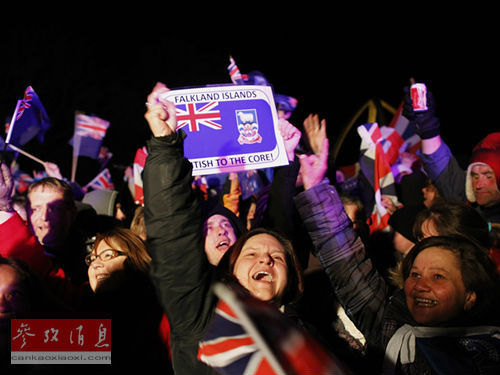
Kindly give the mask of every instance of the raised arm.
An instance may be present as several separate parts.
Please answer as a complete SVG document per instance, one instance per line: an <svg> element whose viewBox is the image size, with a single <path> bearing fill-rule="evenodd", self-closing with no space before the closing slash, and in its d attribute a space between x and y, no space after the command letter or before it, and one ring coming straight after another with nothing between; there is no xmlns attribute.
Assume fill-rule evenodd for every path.
<svg viewBox="0 0 500 375"><path fill-rule="evenodd" d="M339 300L349 316L371 344L379 345L380 340L380 330L384 309L384 304L388 295L389 291L383 279L378 274L367 255L362 242L357 234L352 228L352 224L344 209L337 191L324 177L327 166L328 139L324 139L320 156L312 155L307 156L302 155L300 160L302 165L304 186L306 190L295 197L295 203L306 228L310 235L314 245L313 251L328 275Z"/></svg>
<svg viewBox="0 0 500 375"><path fill-rule="evenodd" d="M205 324L203 317L206 306L210 305L209 292L211 271L204 252L202 233L202 221L197 199L191 187L192 165L183 155L183 142L185 135L182 131L176 132L176 122L175 105L160 99L161 93L168 89L163 84L157 84L148 98L147 111L145 115L153 136L148 142L148 156L145 164L143 181L144 187L145 220L147 233L147 248L152 258L151 277L170 322L173 337L188 334L194 336L201 334Z"/></svg>
<svg viewBox="0 0 500 375"><path fill-rule="evenodd" d="M413 101L409 87L404 87L405 94L404 99L403 114L410 120L410 126L414 127L416 134L421 138L421 151L420 156L426 172L443 197L453 199L464 201L466 200L465 187L465 171L462 170L447 144L441 139L441 130L440 121L436 114L436 105L434 97L431 91L426 90L426 98L427 110L421 111L414 110L413 105Z"/></svg>

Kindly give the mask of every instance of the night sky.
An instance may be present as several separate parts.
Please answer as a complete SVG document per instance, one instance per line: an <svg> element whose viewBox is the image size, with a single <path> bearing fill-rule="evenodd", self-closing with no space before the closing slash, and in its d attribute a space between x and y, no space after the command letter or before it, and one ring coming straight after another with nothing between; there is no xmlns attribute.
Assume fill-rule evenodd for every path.
<svg viewBox="0 0 500 375"><path fill-rule="evenodd" d="M331 143L359 108L368 100L378 97L396 108L402 99L403 88L411 76L428 84L436 99L443 137L457 154L466 156L474 144L491 131L499 130L497 115L498 103L497 64L494 57L498 48L498 34L488 22L473 24L458 18L449 18L447 24L426 20L420 23L401 21L394 23L394 17L358 19L356 15L344 22L342 13L304 23L297 19L276 23L253 16L253 22L218 21L214 24L204 23L195 31L182 27L170 28L162 23L154 27L117 19L111 25L89 19L83 28L80 22L47 22L3 24L0 29L0 40L3 52L0 63L0 114L4 119L12 115L16 103L28 85L32 86L44 104L52 123L44 145L32 141L25 149L43 160L56 162L65 176L69 178L71 169L71 148L67 143L73 133L75 110L103 117L111 123L104 142L114 154L111 164L119 168L131 164L137 148L144 145L150 134L144 118L146 96L158 80L171 88L231 82L226 69L232 54L242 73L258 70L264 74L276 92L296 97L300 101L291 121L300 129L304 118L310 113L317 113L327 120ZM350 137L351 145L338 156L339 165L355 162L357 136L354 131ZM93 161L81 160L78 167L77 181L84 185L93 175ZM28 160L21 160L27 170L41 167Z"/></svg>

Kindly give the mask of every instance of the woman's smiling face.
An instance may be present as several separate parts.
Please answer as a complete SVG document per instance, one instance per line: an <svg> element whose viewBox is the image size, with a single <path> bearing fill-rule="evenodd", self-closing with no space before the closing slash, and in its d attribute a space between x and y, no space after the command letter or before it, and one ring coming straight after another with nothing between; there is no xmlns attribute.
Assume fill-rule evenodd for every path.
<svg viewBox="0 0 500 375"><path fill-rule="evenodd" d="M235 263L233 272L240 284L244 287L255 297L264 301L279 301L283 295L288 281L287 277L288 273L285 250L279 241L272 235L262 233L253 236L248 239L244 245Z"/></svg>
<svg viewBox="0 0 500 375"><path fill-rule="evenodd" d="M107 291L112 290L122 283L124 275L124 263L127 258L125 255L112 254L109 260L104 261L100 258L105 258L104 255L111 252L110 250L124 251L120 249L116 249L116 246L112 247L105 240L101 240L93 253L101 257L96 257L89 266L88 271L89 283L93 291L96 292Z"/></svg>
<svg viewBox="0 0 500 375"><path fill-rule="evenodd" d="M429 247L417 255L404 285L404 290L409 311L417 323L428 325L438 325L456 317L464 311L471 308L475 301L476 296L474 292L467 292L462 277L459 259L452 251L436 247Z"/></svg>

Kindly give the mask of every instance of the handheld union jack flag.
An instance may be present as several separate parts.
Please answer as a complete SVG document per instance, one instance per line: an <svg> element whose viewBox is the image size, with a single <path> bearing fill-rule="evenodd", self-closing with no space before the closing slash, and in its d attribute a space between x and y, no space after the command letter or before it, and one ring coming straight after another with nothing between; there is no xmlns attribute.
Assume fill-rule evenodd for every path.
<svg viewBox="0 0 500 375"><path fill-rule="evenodd" d="M242 75L232 56L230 56L230 63L227 69L229 73L231 79L234 84L243 84L245 79L247 79L247 75Z"/></svg>
<svg viewBox="0 0 500 375"><path fill-rule="evenodd" d="M360 170L368 180L374 192L374 204L371 216L371 222L370 229L372 232L378 230L385 231L389 229L388 222L390 215L382 202L382 195L389 196L396 206L402 205L398 200L394 176L384 146L387 142L382 133L377 123L368 123L359 126L357 129L362 141L360 147L360 156L359 160Z"/></svg>
<svg viewBox="0 0 500 375"><path fill-rule="evenodd" d="M206 335L199 344L198 359L212 367L224 375L254 375L331 374L351 374L342 362L326 351L306 332L291 321L276 308L268 303L229 288L222 284L217 284L214 289L219 301L213 321Z"/></svg>
<svg viewBox="0 0 500 375"><path fill-rule="evenodd" d="M177 121L177 130L188 125L190 132L199 131L201 125L217 130L222 129L222 125L216 122L216 121L221 119L220 112L213 108L218 106L218 102L212 102L208 103L191 103L184 105L180 105L176 107Z"/></svg>
<svg viewBox="0 0 500 375"><path fill-rule="evenodd" d="M110 190L114 189L114 184L113 184L110 172L108 168L106 168L100 172L95 178L88 183L85 187L87 189L91 188L95 190Z"/></svg>
<svg viewBox="0 0 500 375"><path fill-rule="evenodd" d="M25 91L23 99L18 101L14 118L10 123L6 124L6 133L7 131L6 143L12 144L16 146L23 146L36 136L37 136L40 142L43 142L45 134L51 127L51 123L43 105L40 99L31 86L28 86Z"/></svg>
<svg viewBox="0 0 500 375"><path fill-rule="evenodd" d="M98 159L104 137L110 124L109 121L102 119L96 116L91 116L79 113L75 114L75 128L74 135L69 143L74 147L74 153L81 156L86 156L94 159Z"/></svg>
<svg viewBox="0 0 500 375"><path fill-rule="evenodd" d="M109 121L104 120L96 116L92 116L81 114L77 114L75 117L75 133L82 137L90 137L97 140L102 140L105 136L107 130L109 126Z"/></svg>

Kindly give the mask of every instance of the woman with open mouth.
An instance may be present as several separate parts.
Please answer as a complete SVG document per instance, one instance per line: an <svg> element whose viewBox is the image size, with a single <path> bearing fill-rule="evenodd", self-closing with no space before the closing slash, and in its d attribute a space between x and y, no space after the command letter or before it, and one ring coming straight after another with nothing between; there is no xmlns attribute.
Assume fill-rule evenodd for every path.
<svg viewBox="0 0 500 375"><path fill-rule="evenodd" d="M148 142L148 156L144 169L145 219L147 230L147 249L152 258L151 277L171 325L172 357L175 374L217 374L216 370L197 359L199 341L203 339L214 317L218 299L211 289L216 280L243 289L253 297L281 308L294 301L299 297L303 289L301 268L291 244L286 238L270 230L258 228L243 234L225 251L216 267L209 260L204 250L203 222L199 204L191 187L192 165L184 155L183 144L185 133L181 130L176 131L175 104L159 100L160 94L169 89L159 82L148 97L146 119L153 136Z"/></svg>

